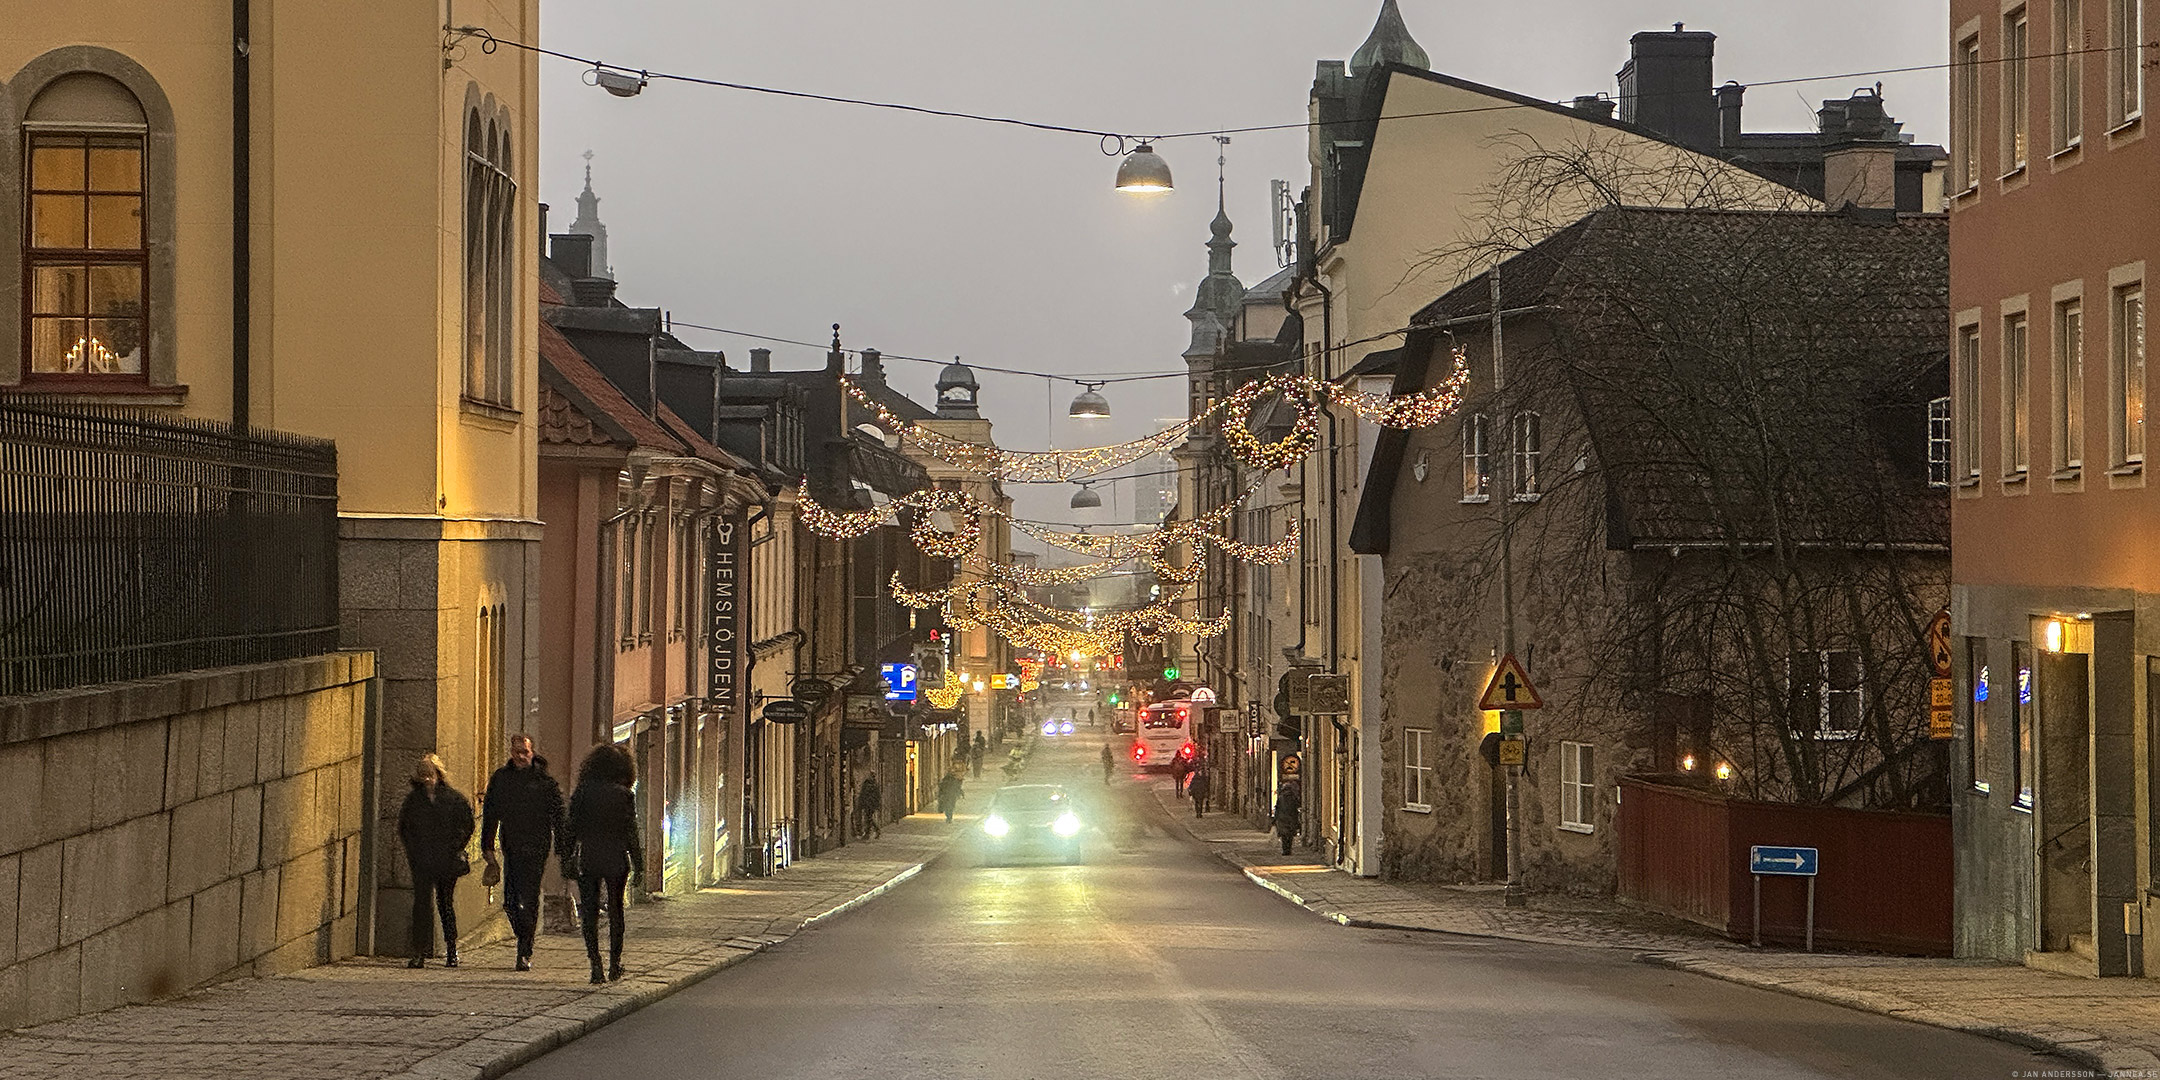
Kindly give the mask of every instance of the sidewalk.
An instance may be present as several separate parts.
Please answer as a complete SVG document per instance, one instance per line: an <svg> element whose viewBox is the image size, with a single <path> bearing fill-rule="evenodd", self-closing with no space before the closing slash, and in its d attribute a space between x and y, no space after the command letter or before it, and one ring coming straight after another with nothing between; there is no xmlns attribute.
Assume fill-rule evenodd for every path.
<svg viewBox="0 0 2160 1080"><path fill-rule="evenodd" d="M168 1080L408 1078L412 1080L476 1080L494 1077L726 968L818 921L849 910L904 882L946 849L963 826L928 812L886 825L881 839L862 841L796 864L769 878L730 879L719 886L630 907L624 979L592 987L580 935L542 934L531 973L515 973L511 940L465 950L461 968L408 970L402 958L362 958L275 978L236 981L171 999L0 1034L0 1080L117 1080L152 1076ZM964 810L981 808L999 784L994 773L971 783Z"/></svg>
<svg viewBox="0 0 2160 1080"><path fill-rule="evenodd" d="M1622 909L1611 901L1533 895L1527 908L1507 909L1498 888L1386 882L1343 874L1315 861L1309 850L1283 857L1277 839L1233 815L1219 813L1195 820L1189 803L1174 798L1167 778L1150 782L1169 816L1255 883L1315 913L1348 926L1442 932L1547 944L1630 950L1648 963L1930 1025L1975 1033L2059 1054L2104 1076L2160 1080L2160 981L2148 979L2080 979L1995 962L1755 949L1736 944L1685 921Z"/></svg>

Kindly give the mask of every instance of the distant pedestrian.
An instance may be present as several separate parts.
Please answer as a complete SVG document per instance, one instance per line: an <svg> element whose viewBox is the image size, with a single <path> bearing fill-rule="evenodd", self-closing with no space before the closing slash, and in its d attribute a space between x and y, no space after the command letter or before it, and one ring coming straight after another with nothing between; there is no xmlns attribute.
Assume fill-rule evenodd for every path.
<svg viewBox="0 0 2160 1080"><path fill-rule="evenodd" d="M939 784L937 792L937 803L948 824L952 822L955 810L963 794L963 782L960 773L956 770L948 772Z"/></svg>
<svg viewBox="0 0 2160 1080"><path fill-rule="evenodd" d="M983 763L988 749L987 739L983 733L978 731L975 735L969 751L969 758L973 777L980 778L982 774Z"/></svg>
<svg viewBox="0 0 2160 1080"><path fill-rule="evenodd" d="M606 743L593 748L581 763L568 814L583 935L590 965L590 981L595 984L620 979L624 972L621 959L625 933L624 908L626 884L634 883L642 888L643 856L633 791L635 767L629 753L618 747ZM604 902L609 912L610 963L603 973L598 944L599 909Z"/></svg>
<svg viewBox="0 0 2160 1080"><path fill-rule="evenodd" d="M411 946L410 968L422 968L433 951L433 927L439 913L444 939L444 965L458 967L457 930L454 889L457 880L471 871L466 849L475 829L471 802L449 784L443 760L432 752L419 757L399 819L399 835L405 850L412 881Z"/></svg>
<svg viewBox="0 0 2160 1080"><path fill-rule="evenodd" d="M503 905L517 941L515 968L520 972L530 970L538 919L540 885L549 853L567 847L565 805L559 784L549 772L546 759L537 755L529 735L515 734L509 739L509 761L493 773L484 792L480 847L491 876L500 873L504 890ZM504 865L498 866L496 852L499 829Z"/></svg>
<svg viewBox="0 0 2160 1080"><path fill-rule="evenodd" d="M882 805L882 792L877 776L873 773L864 779L856 795L857 836L881 837L881 828L877 819Z"/></svg>
<svg viewBox="0 0 2160 1080"><path fill-rule="evenodd" d="M1207 809L1211 790L1210 771L1203 763L1195 766L1187 781L1188 794L1193 803L1196 818L1203 817Z"/></svg>
<svg viewBox="0 0 2160 1080"><path fill-rule="evenodd" d="M1174 756L1172 768L1177 796L1181 798L1185 797L1187 784L1193 771L1191 759L1181 753Z"/></svg>
<svg viewBox="0 0 2160 1080"><path fill-rule="evenodd" d="M1107 742L1101 748L1100 757L1103 774L1103 783L1107 786L1111 781L1115 767L1116 756Z"/></svg>
<svg viewBox="0 0 2160 1080"><path fill-rule="evenodd" d="M1282 855L1290 854L1293 840L1299 830L1301 817L1301 794L1298 780L1284 780L1278 789L1273 817L1273 824L1280 837Z"/></svg>
<svg viewBox="0 0 2160 1080"><path fill-rule="evenodd" d="M1087 714L1088 722L1091 729L1095 729L1097 722L1096 713L1094 708L1090 707Z"/></svg>

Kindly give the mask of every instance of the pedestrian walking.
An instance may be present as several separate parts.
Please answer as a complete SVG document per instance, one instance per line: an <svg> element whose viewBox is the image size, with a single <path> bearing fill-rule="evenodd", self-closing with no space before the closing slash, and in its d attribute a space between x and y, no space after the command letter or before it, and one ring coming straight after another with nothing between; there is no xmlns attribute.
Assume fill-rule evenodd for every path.
<svg viewBox="0 0 2160 1080"><path fill-rule="evenodd" d="M1181 798L1185 797L1187 785L1193 770L1193 766L1189 758L1182 754L1174 756L1172 769L1174 778L1176 795Z"/></svg>
<svg viewBox="0 0 2160 1080"><path fill-rule="evenodd" d="M972 775L979 779L982 774L983 763L987 752L988 746L985 735L979 731L975 734L969 753Z"/></svg>
<svg viewBox="0 0 2160 1080"><path fill-rule="evenodd" d="M567 849L565 807L560 785L549 772L546 759L537 755L531 737L518 733L509 738L509 760L491 775L482 800L481 851L489 869L483 880L499 877L503 887L503 905L517 941L515 970L530 971L538 920L540 885L550 851ZM503 861L496 859L498 833Z"/></svg>
<svg viewBox="0 0 2160 1080"><path fill-rule="evenodd" d="M857 836L881 837L881 830L877 817L882 805L882 790L875 773L864 778L856 796Z"/></svg>
<svg viewBox="0 0 2160 1080"><path fill-rule="evenodd" d="M1301 794L1297 780L1284 780L1278 788L1273 817L1273 824L1280 837L1282 855L1290 854L1293 840L1299 828L1301 815Z"/></svg>
<svg viewBox="0 0 2160 1080"><path fill-rule="evenodd" d="M593 748L581 763L568 814L573 867L578 885L581 922L590 965L590 980L593 984L620 979L624 971L621 960L625 934L624 903L627 883L642 886L643 855L632 788L636 767L627 751L604 743ZM598 942L599 908L605 903L609 918L609 965L603 973Z"/></svg>
<svg viewBox="0 0 2160 1080"><path fill-rule="evenodd" d="M940 782L937 793L937 803L948 824L952 822L955 810L963 794L963 781L958 771L954 770L948 772Z"/></svg>
<svg viewBox="0 0 2160 1080"><path fill-rule="evenodd" d="M1187 786L1188 794L1192 801L1196 818L1204 817L1211 792L1211 771L1204 763L1196 765L1188 779Z"/></svg>
<svg viewBox="0 0 2160 1080"><path fill-rule="evenodd" d="M466 849L475 829L472 803L450 785L442 758L433 753L424 753L416 763L410 789L399 813L399 836L404 847L412 881L411 952L408 967L421 969L433 951L433 926L439 913L444 941L444 966L458 967L458 934L454 895L456 881L471 871Z"/></svg>
<svg viewBox="0 0 2160 1080"><path fill-rule="evenodd" d="M1100 757L1103 774L1103 782L1106 787L1111 781L1115 766L1115 756L1109 744L1105 743L1101 748Z"/></svg>

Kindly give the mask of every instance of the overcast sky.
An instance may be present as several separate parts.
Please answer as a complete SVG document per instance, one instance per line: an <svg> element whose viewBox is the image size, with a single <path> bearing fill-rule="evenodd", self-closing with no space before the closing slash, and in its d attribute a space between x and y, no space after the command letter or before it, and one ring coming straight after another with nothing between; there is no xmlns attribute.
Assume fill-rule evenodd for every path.
<svg viewBox="0 0 2160 1080"><path fill-rule="evenodd" d="M1150 200L1118 195L1096 139L663 82L626 101L582 84L575 64L543 57L541 192L558 232L571 220L588 147L622 300L668 309L680 320L818 342L839 322L846 345L1030 370L1076 373L1178 370L1214 203L1214 145L1202 138L1163 145L1179 190ZM1368 34L1380 0L796 0L542 0L544 46L631 67L1116 131L1155 133L1302 121L1316 59L1346 59ZM1679 22L1716 33L1716 81L1756 82L1946 63L1946 5L1936 0L1512 0L1399 0L1407 25L1440 71L1550 100L1615 89L1630 34ZM1306 182L1303 130L1236 136L1228 151L1228 210L1237 227L1237 275L1250 286L1277 269L1269 243L1269 179ZM1156 381L1111 388L1112 421L1083 427L1062 416L1077 388L1059 383L1051 393L1060 448L1133 438L1184 408L1180 384ZM1002 445L1044 447L1045 381L984 374L982 400ZM1817 103L1876 81L1872 76L1752 89L1744 114L1748 130L1811 130ZM1881 77L1887 106L1921 142L1947 142L1946 75L1937 70ZM746 367L750 340L685 330L678 335ZM935 367L889 362L894 382L927 404ZM1017 493L1038 517L1067 520L1066 490ZM773 344L779 367L819 365L818 351Z"/></svg>

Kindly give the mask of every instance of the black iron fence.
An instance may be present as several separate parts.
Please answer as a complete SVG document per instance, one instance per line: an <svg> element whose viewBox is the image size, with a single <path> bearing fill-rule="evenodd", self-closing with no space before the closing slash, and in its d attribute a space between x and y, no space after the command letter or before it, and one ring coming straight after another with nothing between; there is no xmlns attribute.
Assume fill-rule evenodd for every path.
<svg viewBox="0 0 2160 1080"><path fill-rule="evenodd" d="M337 465L334 443L275 432L239 433L226 424L142 413L0 401L0 696L318 654L337 647Z"/></svg>

